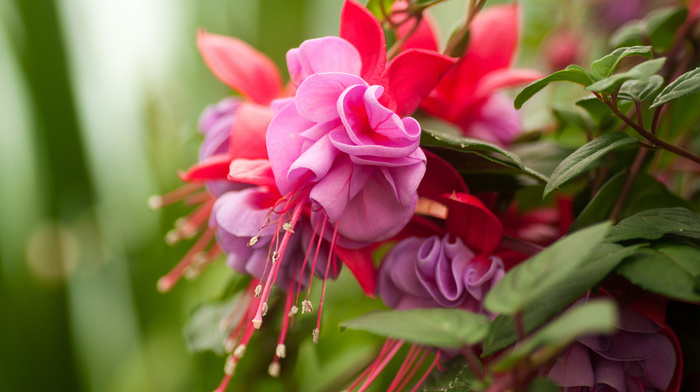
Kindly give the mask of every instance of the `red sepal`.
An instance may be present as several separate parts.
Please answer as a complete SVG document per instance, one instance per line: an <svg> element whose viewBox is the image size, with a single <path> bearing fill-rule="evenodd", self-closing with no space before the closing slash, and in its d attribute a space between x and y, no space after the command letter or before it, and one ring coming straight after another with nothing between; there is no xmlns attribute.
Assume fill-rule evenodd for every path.
<svg viewBox="0 0 700 392"><path fill-rule="evenodd" d="M336 254L350 270L353 274L364 292L370 297L374 298L376 283L376 272L372 258L370 248L352 249L348 249L336 246L334 250Z"/></svg>
<svg viewBox="0 0 700 392"><path fill-rule="evenodd" d="M184 172L179 172L178 175L181 180L185 182L202 182L212 180L226 180L229 172L229 167L232 159L230 155L226 153L214 155L202 161L197 163Z"/></svg>

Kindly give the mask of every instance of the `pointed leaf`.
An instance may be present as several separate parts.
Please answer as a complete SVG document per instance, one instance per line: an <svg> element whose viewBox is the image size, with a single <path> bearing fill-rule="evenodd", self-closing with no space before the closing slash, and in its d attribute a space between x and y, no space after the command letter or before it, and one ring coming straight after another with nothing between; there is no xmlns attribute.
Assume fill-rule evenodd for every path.
<svg viewBox="0 0 700 392"><path fill-rule="evenodd" d="M576 275L578 269L595 249L603 240L611 226L609 222L605 222L569 235L510 270L491 290L484 301L485 308L494 313L513 314L520 311L553 287L570 280Z"/></svg>
<svg viewBox="0 0 700 392"><path fill-rule="evenodd" d="M183 333L186 339L189 352L196 352L211 351L219 355L225 354L224 344L223 343L229 332L220 328L221 321L227 318L234 309L238 300L241 295L235 295L224 301L207 303L200 305L194 309L183 329Z"/></svg>
<svg viewBox="0 0 700 392"><path fill-rule="evenodd" d="M632 46L643 45L645 37L645 22L638 20L634 20L622 26L612 34L609 40L610 46L615 48Z"/></svg>
<svg viewBox="0 0 700 392"><path fill-rule="evenodd" d="M643 102L652 99L658 94L662 87L664 82L663 78L659 75L653 75L646 79L634 80L630 80L624 83L619 94L619 98L637 102Z"/></svg>
<svg viewBox="0 0 700 392"><path fill-rule="evenodd" d="M646 24L646 30L649 40L654 47L660 51L664 51L668 49L672 46L675 34L678 29L686 20L689 11L684 7L676 6L657 9L651 13L645 18Z"/></svg>
<svg viewBox="0 0 700 392"><path fill-rule="evenodd" d="M628 71L623 73L613 75L602 79L586 87L586 90L591 91L601 91L610 93L614 93L623 83L629 80L645 80L660 71L666 59L665 57L652 60L646 61L634 67Z"/></svg>
<svg viewBox="0 0 700 392"><path fill-rule="evenodd" d="M576 65L569 65L566 69L556 72L544 78L532 83L523 89L515 98L514 105L516 109L520 109L522 105L538 92L552 82L561 81L573 82L583 86L587 86L593 83L593 80L587 71Z"/></svg>
<svg viewBox="0 0 700 392"><path fill-rule="evenodd" d="M639 138L633 137L629 137L623 133L606 134L589 142L574 152L561 162L559 166L555 169L545 187L543 198L569 180L580 174L589 168L601 157L611 151L621 146L636 144Z"/></svg>
<svg viewBox="0 0 700 392"><path fill-rule="evenodd" d="M528 387L527 392L560 392L561 390L557 384L550 380L546 378L537 378L532 381Z"/></svg>
<svg viewBox="0 0 700 392"><path fill-rule="evenodd" d="M635 239L650 240L654 240L659 239L665 235L670 235L690 238L700 240L700 216L685 208L659 208L643 211L621 221L612 228L606 240L612 242L617 242Z"/></svg>
<svg viewBox="0 0 700 392"><path fill-rule="evenodd" d="M443 369L431 372L429 377L421 386L420 392L471 392L477 390L480 382L473 373L464 359L458 356L443 365Z"/></svg>
<svg viewBox="0 0 700 392"><path fill-rule="evenodd" d="M597 81L611 76L615 71L620 61L627 57L637 55L652 58L653 54L651 46L633 46L631 47L623 47L615 50L611 53L592 63L591 68L592 75Z"/></svg>
<svg viewBox="0 0 700 392"><path fill-rule="evenodd" d="M382 336L390 337L409 341L413 343L444 348L458 348L480 342L487 332L489 321L486 316L469 312L459 309L448 309L437 308L433 309L419 309L396 311L377 311L368 313L355 319L342 322L339 327L370 332Z"/></svg>
<svg viewBox="0 0 700 392"><path fill-rule="evenodd" d="M656 98L650 108L654 108L668 103L677 99L699 91L700 91L700 67L688 72L687 72L680 76L666 87Z"/></svg>

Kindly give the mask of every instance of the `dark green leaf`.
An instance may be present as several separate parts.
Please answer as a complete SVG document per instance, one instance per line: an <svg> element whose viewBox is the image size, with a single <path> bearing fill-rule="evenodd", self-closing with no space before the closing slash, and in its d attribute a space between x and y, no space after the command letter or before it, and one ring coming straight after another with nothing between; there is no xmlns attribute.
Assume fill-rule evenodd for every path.
<svg viewBox="0 0 700 392"><path fill-rule="evenodd" d="M630 137L623 133L610 133L595 139L580 148L563 160L559 166L555 169L545 187L543 197L545 197L564 183L580 174L592 166L594 162L607 153L621 146L634 144L639 140L635 137Z"/></svg>
<svg viewBox="0 0 700 392"><path fill-rule="evenodd" d="M623 219L645 210L656 208L689 207L688 203L669 191L667 187L654 178L641 172L637 177L622 208L619 218ZM584 209L573 224L570 230L576 230L607 219L612 211L627 178L627 173L621 172L608 180Z"/></svg>
<svg viewBox="0 0 700 392"><path fill-rule="evenodd" d="M653 47L661 51L665 51L666 49L670 48L673 43L675 34L678 28L685 22L687 15L687 9L684 7L668 7L655 10L646 17L646 32Z"/></svg>
<svg viewBox="0 0 700 392"><path fill-rule="evenodd" d="M602 241L610 228L610 223L606 222L566 236L544 250L510 270L490 291L484 301L485 308L494 313L509 314L514 314L541 297L554 287L570 280L575 275L577 270Z"/></svg>
<svg viewBox="0 0 700 392"><path fill-rule="evenodd" d="M586 131L590 129L591 125L587 123L586 119L581 114L576 111L565 108L559 105L555 105L552 110L559 124L559 128L562 129L566 127L566 125L571 124L578 128L578 129L582 131Z"/></svg>
<svg viewBox="0 0 700 392"><path fill-rule="evenodd" d="M414 343L446 348L456 348L474 344L482 340L486 334L490 322L486 316L472 313L459 309L437 309L419 309L396 311L377 311L368 313L355 319L350 320L340 323L341 328L347 328L355 330L361 330L384 336L407 340Z"/></svg>
<svg viewBox="0 0 700 392"><path fill-rule="evenodd" d="M420 391L425 392L470 392L475 391L480 383L469 368L466 362L462 357L458 356L443 365L445 371L432 371L428 379L422 384Z"/></svg>
<svg viewBox="0 0 700 392"><path fill-rule="evenodd" d="M699 67L691 71L687 72L680 76L666 87L656 98L650 108L654 108L660 106L687 95L700 91L700 67Z"/></svg>
<svg viewBox="0 0 700 392"><path fill-rule="evenodd" d="M183 330L189 350L193 352L212 351L220 355L225 354L224 345L224 341L228 333L227 329L221 327L222 320L226 319L232 312L240 296L236 295L225 301L206 303L200 305L194 309L190 317Z"/></svg>
<svg viewBox="0 0 700 392"><path fill-rule="evenodd" d="M579 337L587 335L608 334L614 332L618 319L616 306L612 300L606 299L593 299L583 304L575 306L559 317L545 326L532 336L516 346L514 350L492 368L496 371L503 371L511 368L521 359L532 354L537 348L542 348L553 354L565 348Z"/></svg>
<svg viewBox="0 0 700 392"><path fill-rule="evenodd" d="M623 220L612 228L606 240L612 242L617 242L635 239L652 240L659 239L665 235L672 235L696 239L700 239L700 216L685 208L660 208L643 211Z"/></svg>
<svg viewBox="0 0 700 392"><path fill-rule="evenodd" d="M659 59L649 60L637 65L628 71L623 73L616 74L602 79L586 87L586 90L593 91L613 93L626 81L631 80L645 80L660 71L666 59L664 58L657 58Z"/></svg>
<svg viewBox="0 0 700 392"><path fill-rule="evenodd" d="M700 292L696 286L697 280L700 275L700 248L685 243L663 240L647 248L640 249L618 267L616 271L633 283L647 290L680 300L695 302L700 302Z"/></svg>
<svg viewBox="0 0 700 392"><path fill-rule="evenodd" d="M654 98L662 88L664 81L660 75L653 75L646 79L636 80L630 80L624 83L619 94L619 98L637 102L643 102Z"/></svg>
<svg viewBox="0 0 700 392"><path fill-rule="evenodd" d="M558 285L553 287L523 309L523 320L525 332L529 333L582 296L590 289L601 282L620 262L634 253L641 245L625 247L615 244L604 243L598 246L578 270L574 278L562 282ZM488 356L515 343L518 337L512 316L501 315L494 320L484 341L483 355Z"/></svg>
<svg viewBox="0 0 700 392"><path fill-rule="evenodd" d="M598 126L603 129L614 122L616 118L611 109L596 97L587 97L577 101L576 105L584 109L591 117Z"/></svg>
<svg viewBox="0 0 700 392"><path fill-rule="evenodd" d="M630 46L641 45L644 43L645 29L644 22L636 20L622 26L612 34L609 42L611 46L616 48L626 46L624 47Z"/></svg>
<svg viewBox="0 0 700 392"><path fill-rule="evenodd" d="M537 378L532 381L528 387L527 392L561 392L561 390L557 384L550 380L546 378Z"/></svg>
<svg viewBox="0 0 700 392"><path fill-rule="evenodd" d="M651 46L634 46L630 47L623 47L615 50L611 53L592 63L591 68L592 75L596 81L609 77L614 73L620 61L626 57L638 55L650 58L654 55L653 54Z"/></svg>
<svg viewBox="0 0 700 392"><path fill-rule="evenodd" d="M421 146L427 146L442 147L461 152L476 154L497 164L511 168L515 168L526 174L543 182L548 181L547 177L525 166L522 161L518 156L499 147L489 143L474 139L466 138L460 136L423 129L421 137Z"/></svg>
<svg viewBox="0 0 700 392"><path fill-rule="evenodd" d="M538 92L552 82L561 81L566 81L576 83L585 86L589 85L594 82L586 70L579 66L575 65L569 65L566 69L556 72L544 78L534 82L524 88L517 96L514 103L516 109L520 109L522 105Z"/></svg>

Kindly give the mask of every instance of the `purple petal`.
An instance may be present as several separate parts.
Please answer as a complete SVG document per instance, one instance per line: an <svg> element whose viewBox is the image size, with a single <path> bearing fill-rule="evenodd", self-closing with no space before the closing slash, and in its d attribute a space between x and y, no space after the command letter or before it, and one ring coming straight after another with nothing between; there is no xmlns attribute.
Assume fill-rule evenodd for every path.
<svg viewBox="0 0 700 392"><path fill-rule="evenodd" d="M612 361L597 357L594 362L595 381L597 385L604 384L621 392L625 392L625 382L624 363L620 362Z"/></svg>
<svg viewBox="0 0 700 392"><path fill-rule="evenodd" d="M549 372L548 377L555 381L561 387L586 387L593 388L595 381L594 372L586 347L575 342L556 362Z"/></svg>
<svg viewBox="0 0 700 392"><path fill-rule="evenodd" d="M315 124L303 118L297 112L295 105L287 105L280 110L273 118L269 126L266 141L271 165L279 191L284 195L293 190L293 186L288 179L289 170L294 161L302 154L302 146L304 139L300 137L300 134Z"/></svg>
<svg viewBox="0 0 700 392"><path fill-rule="evenodd" d="M463 277L465 286L468 292L477 300L482 300L488 290L496 284L505 273L504 264L498 257L492 256L487 258L482 256L474 259L466 266Z"/></svg>
<svg viewBox="0 0 700 392"><path fill-rule="evenodd" d="M338 154L338 150L332 146L327 135L314 143L295 160L289 169L288 174L288 181L293 182L308 173L312 174L307 180L311 182L315 182L326 176Z"/></svg>
<svg viewBox="0 0 700 392"><path fill-rule="evenodd" d="M644 362L645 368L645 378L649 384L660 390L666 390L673 377L676 366L676 354L672 343L668 338L660 334L654 334L654 339L649 343L654 353L655 354Z"/></svg>
<svg viewBox="0 0 700 392"><path fill-rule="evenodd" d="M615 335L610 336L590 337L584 337L579 339L579 341L593 350L600 355L608 359L620 361L627 360L641 360L646 359L654 355L654 348L652 344L655 338L656 334L638 333L622 331L618 331Z"/></svg>
<svg viewBox="0 0 700 392"><path fill-rule="evenodd" d="M229 192L219 197L214 206L212 213L219 227L229 233L239 237L251 237L257 235L264 222L268 215L269 208L263 208L259 207L261 199L265 197L268 193L262 188L256 187L254 188L249 188L239 191ZM262 230L262 235L266 236L274 234L274 226L269 226Z"/></svg>
<svg viewBox="0 0 700 392"><path fill-rule="evenodd" d="M319 73L309 75L299 87L296 93L296 104L298 113L303 117L311 121L318 122L330 121L339 117L338 108L338 101L345 90L355 86L361 88L365 88L368 86L366 82L357 76L345 73L333 72Z"/></svg>

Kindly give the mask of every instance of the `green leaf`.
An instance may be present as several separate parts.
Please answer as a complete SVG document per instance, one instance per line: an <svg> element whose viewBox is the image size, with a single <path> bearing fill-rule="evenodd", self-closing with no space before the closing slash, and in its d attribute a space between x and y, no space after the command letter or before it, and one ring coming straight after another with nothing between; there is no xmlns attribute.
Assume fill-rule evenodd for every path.
<svg viewBox="0 0 700 392"><path fill-rule="evenodd" d="M619 94L619 98L637 102L643 102L655 97L662 88L664 81L660 75L653 75L646 79L634 80L629 80L623 84Z"/></svg>
<svg viewBox="0 0 700 392"><path fill-rule="evenodd" d="M628 71L623 73L613 75L602 79L586 87L586 90L613 93L625 82L629 80L645 80L660 71L666 59L664 57L652 60L646 61L637 65Z"/></svg>
<svg viewBox="0 0 700 392"><path fill-rule="evenodd" d="M339 327L357 330L361 330L388 337L407 340L414 343L446 348L457 348L474 344L481 341L486 334L490 322L486 316L469 312L459 309L448 309L436 308L434 309L420 309L393 311L377 311L368 313L355 319L342 322Z"/></svg>
<svg viewBox="0 0 700 392"><path fill-rule="evenodd" d="M602 129L604 129L615 122L616 118L614 114L610 108L596 97L587 97L577 101L576 105L584 109L591 117L596 124Z"/></svg>
<svg viewBox="0 0 700 392"><path fill-rule="evenodd" d="M560 130L566 127L566 125L571 124L575 126L582 131L586 131L590 129L591 125L587 123L586 119L580 114L576 111L565 108L559 105L554 105L552 110L559 124Z"/></svg>
<svg viewBox="0 0 700 392"><path fill-rule="evenodd" d="M644 43L645 29L645 22L636 20L622 26L613 33L609 41L611 46L616 48L626 46L642 45Z"/></svg>
<svg viewBox="0 0 700 392"><path fill-rule="evenodd" d="M188 321L183 328L183 333L186 339L188 349L192 352L196 352L211 351L219 355L225 354L224 343L228 330L221 328L221 322L229 316L235 307L240 295L235 295L225 301L219 301L207 303L203 303L193 310L191 315Z"/></svg>
<svg viewBox="0 0 700 392"><path fill-rule="evenodd" d="M655 108L687 95L700 91L700 67L688 72L687 72L680 76L666 87L656 98L650 108Z"/></svg>
<svg viewBox="0 0 700 392"><path fill-rule="evenodd" d="M543 198L563 184L567 181L577 176L589 168L601 157L607 153L621 146L635 144L639 138L634 137L630 137L623 133L611 133L602 136L591 141L580 148L561 162L559 166L555 169L545 187Z"/></svg>
<svg viewBox="0 0 700 392"><path fill-rule="evenodd" d="M643 211L621 221L617 225L613 226L606 240L612 242L617 242L635 239L650 240L660 239L665 235L671 235L700 240L700 216L685 208L660 208Z"/></svg>
<svg viewBox="0 0 700 392"><path fill-rule="evenodd" d="M630 47L623 47L615 50L611 53L592 63L591 68L592 75L596 81L609 77L614 73L620 61L627 57L637 55L652 58L653 54L651 46L634 46Z"/></svg>
<svg viewBox="0 0 700 392"><path fill-rule="evenodd" d="M610 228L610 223L606 222L566 236L544 250L511 269L489 292L484 301L484 307L493 313L514 314L541 297L554 287L570 280L592 252L603 240Z"/></svg>
<svg viewBox="0 0 700 392"><path fill-rule="evenodd" d="M644 289L672 298L694 302L700 301L700 292L697 286L697 280L700 276L700 248L684 243L666 240L662 240L647 248L640 249L631 257L619 266L616 271L630 281Z"/></svg>
<svg viewBox="0 0 700 392"><path fill-rule="evenodd" d="M585 86L592 84L593 80L587 71L581 67L576 65L569 65L566 69L555 72L544 78L536 81L525 87L515 98L514 105L516 109L520 109L522 105L538 92L552 82L561 81L566 81L576 83Z"/></svg>
<svg viewBox="0 0 700 392"><path fill-rule="evenodd" d="M422 385L420 391L423 392L471 392L477 390L477 386L481 384L469 368L466 362L462 357L458 356L443 365L444 371L432 371L430 376Z"/></svg>
<svg viewBox="0 0 700 392"><path fill-rule="evenodd" d="M520 360L530 355L538 348L542 348L552 355L564 349L572 343L579 337L587 335L609 334L614 332L618 321L617 310L613 301L608 299L594 299L574 307L544 327L532 336L521 343L508 355L501 361L494 365L493 369L498 372L512 368Z"/></svg>
<svg viewBox="0 0 700 392"><path fill-rule="evenodd" d="M654 178L644 173L640 173L637 177L622 208L619 218L623 219L645 210L656 208L667 208L678 207L689 208L688 203L669 191L667 187ZM570 230L574 231L587 226L607 219L612 211L627 178L627 172L620 172L607 181L580 214L572 225Z"/></svg>
<svg viewBox="0 0 700 392"><path fill-rule="evenodd" d="M548 180L546 176L536 171L525 166L520 158L511 152L504 150L499 147L489 143L474 139L466 138L460 136L423 129L421 137L421 146L436 147L441 147L464 153L469 153L478 155L490 161L509 168L514 168L525 174L538 180L544 182Z"/></svg>
<svg viewBox="0 0 700 392"><path fill-rule="evenodd" d="M675 34L679 27L685 22L687 15L687 9L684 7L666 7L654 11L645 18L646 24L646 32L652 45L660 51L664 51L670 48L674 41Z"/></svg>
<svg viewBox="0 0 700 392"><path fill-rule="evenodd" d="M557 384L550 380L546 378L537 378L532 381L528 387L527 392L561 392L561 390Z"/></svg>
<svg viewBox="0 0 700 392"><path fill-rule="evenodd" d="M600 282L618 266L620 262L634 253L641 245L625 247L615 244L603 243L595 249L585 262L577 271L575 279L564 281L544 293L537 299L523 309L523 321L525 332L529 333L568 306ZM483 356L488 356L517 342L518 336L512 316L501 315L494 320L484 341Z"/></svg>
<svg viewBox="0 0 700 392"><path fill-rule="evenodd" d="M390 14L393 3L396 1L394 0L368 0L366 3L366 8L372 12L380 21L384 19L384 16L381 9L380 1L384 6L384 8L388 14L389 12Z"/></svg>

